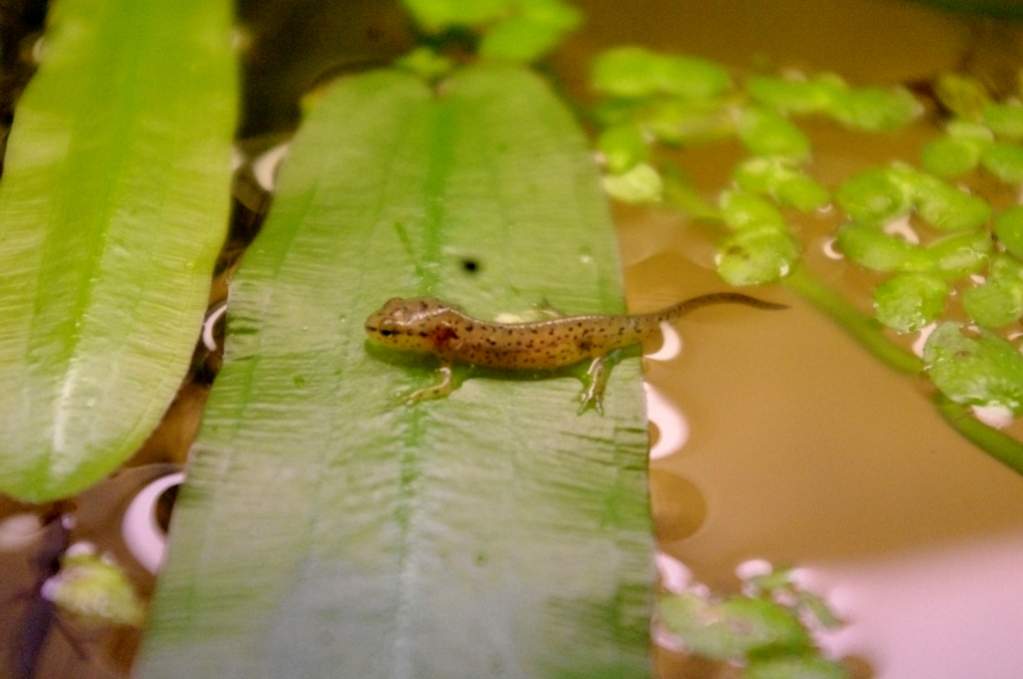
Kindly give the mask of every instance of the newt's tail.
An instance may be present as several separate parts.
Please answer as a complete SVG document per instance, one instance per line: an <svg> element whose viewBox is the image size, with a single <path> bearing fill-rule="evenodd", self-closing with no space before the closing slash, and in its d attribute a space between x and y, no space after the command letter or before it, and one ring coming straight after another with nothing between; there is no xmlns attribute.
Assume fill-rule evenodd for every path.
<svg viewBox="0 0 1023 679"><path fill-rule="evenodd" d="M664 315L669 319L677 319L703 307L720 304L740 304L764 310L780 310L788 308L787 305L780 304L760 299L740 293L726 292L719 292L702 295L685 300L665 310Z"/></svg>

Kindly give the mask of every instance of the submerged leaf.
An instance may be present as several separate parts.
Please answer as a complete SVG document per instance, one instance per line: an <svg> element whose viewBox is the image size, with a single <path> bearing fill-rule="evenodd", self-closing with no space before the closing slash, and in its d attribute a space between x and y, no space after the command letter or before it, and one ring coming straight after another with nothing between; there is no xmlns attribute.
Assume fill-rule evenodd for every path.
<svg viewBox="0 0 1023 679"><path fill-rule="evenodd" d="M81 554L63 557L59 574L47 581L47 596L65 612L93 623L135 626L141 625L144 617L144 607L130 580L120 567L94 554Z"/></svg>
<svg viewBox="0 0 1023 679"><path fill-rule="evenodd" d="M603 414L577 415L578 381L567 376L477 375L445 399L405 406L398 395L433 382L436 363L367 346L363 320L390 296L434 295L485 318L528 311L542 300L571 313L621 313L625 308L612 226L586 140L570 114L539 78L522 69L490 65L459 72L434 91L413 75L386 71L345 79L326 90L292 143L270 214L232 282L224 365L212 390L188 477L175 509L169 560L161 573L148 634L136 671L138 677L508 677L648 677L652 542L647 503L647 430L638 358L621 360L611 376Z"/></svg>
<svg viewBox="0 0 1023 679"><path fill-rule="evenodd" d="M738 165L735 171L735 181L745 191L767 195L782 204L806 212L821 208L829 203L830 195L826 189L790 160L783 158L752 158Z"/></svg>
<svg viewBox="0 0 1023 679"><path fill-rule="evenodd" d="M221 0L63 0L52 7L45 60L19 101L0 184L0 421L0 492L37 502L71 495L105 476L131 455L157 424L185 376L206 308L213 265L226 231L229 203L231 139L235 122L235 65L230 46L231 4Z"/></svg>
<svg viewBox="0 0 1023 679"><path fill-rule="evenodd" d="M1014 184L1023 184L1023 146L1000 142L991 145L985 149L981 157L981 164L989 172L1003 182Z"/></svg>
<svg viewBox="0 0 1023 679"><path fill-rule="evenodd" d="M1014 102L1010 103L998 104L993 103L986 106L983 112L983 123L993 131L997 136L1016 141L1023 140L1023 104Z"/></svg>
<svg viewBox="0 0 1023 679"><path fill-rule="evenodd" d="M989 103L989 96L984 85L974 78L965 75L954 73L945 73L940 76L935 85L936 95L943 106L957 116L969 120L975 120L979 118Z"/></svg>
<svg viewBox="0 0 1023 679"><path fill-rule="evenodd" d="M986 281L980 285L966 290L963 295L963 305L970 317L979 325L990 328L1001 328L1019 319L1023 313L1023 266L1015 258L1005 255L1000 255L995 257L991 264Z"/></svg>
<svg viewBox="0 0 1023 679"><path fill-rule="evenodd" d="M996 217L994 225L994 231L999 240L1009 252L1018 258L1023 258L1023 206L1013 206Z"/></svg>

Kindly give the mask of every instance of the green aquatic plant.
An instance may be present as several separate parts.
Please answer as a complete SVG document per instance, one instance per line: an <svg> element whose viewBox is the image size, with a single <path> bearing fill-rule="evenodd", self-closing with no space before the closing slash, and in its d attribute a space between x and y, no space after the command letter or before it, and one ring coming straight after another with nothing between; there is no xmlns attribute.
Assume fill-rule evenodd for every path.
<svg viewBox="0 0 1023 679"><path fill-rule="evenodd" d="M667 55L632 47L611 49L594 62L592 88L605 97L594 106L593 120L598 125L609 193L615 198L638 202L660 202L686 212L711 231L717 241L716 271L727 283L742 286L781 282L842 326L876 356L901 372L930 375L942 398L939 410L962 434L1017 471L1023 472L1023 445L969 417L962 405L985 405L983 397L967 401L954 396L943 364L926 364L894 342L884 331L917 332L944 317L952 295L961 292L964 309L979 326L1002 328L1023 316L1023 286L1018 258L1023 251L1023 208L1013 207L996 214L985 198L945 180L981 169L1004 182L1023 183L1023 147L1015 144L1023 135L1023 105L993 102L978 81L948 74L935 86L943 106L955 115L943 135L924 146L921 169L903 161L864 170L841 182L833 194L812 176L812 145L792 119L816 114L860 132L890 132L914 121L924 109L906 88L853 87L835 74L733 77L721 65L688 55ZM874 287L872 318L810 274L800 262L802 247L785 211L808 213L830 209L832 201L846 219L835 233L835 247L850 262L886 277ZM752 155L738 162L716 206L701 196L675 166L668 151L734 135ZM620 190L637 167L642 167L643 184L652 187L661 176L661 191ZM970 363L982 382L985 361ZM717 122L693 126L694 113ZM920 225L924 233L904 235L912 222ZM667 101L673 115L650 113L664 110ZM692 82L672 82L683 74ZM695 129L715 134L690 134Z"/></svg>
<svg viewBox="0 0 1023 679"><path fill-rule="evenodd" d="M131 455L156 426L186 374L207 303L213 266L226 232L229 203L231 142L236 112L235 60L230 48L231 4L217 0L161 0L139 4L120 0L66 0L55 4L50 15L42 64L19 101L0 181L0 311L0 491L24 500L39 502L72 495L107 475Z"/></svg>
<svg viewBox="0 0 1023 679"><path fill-rule="evenodd" d="M578 26L583 17L577 8L562 0L403 0L403 4L413 16L420 29L430 34L440 34L446 31L462 29L474 32L478 37L478 54L485 59L526 63L538 59L555 47L566 34Z"/></svg>
<svg viewBox="0 0 1023 679"><path fill-rule="evenodd" d="M801 587L793 580L791 570L779 569L745 579L743 593L727 596L714 596L699 588L663 595L658 602L658 619L672 636L682 643L688 653L741 666L743 679L773 677L819 679L844 679L850 675L842 665L824 657L815 644L811 629L837 628L842 624L821 597Z"/></svg>
<svg viewBox="0 0 1023 679"><path fill-rule="evenodd" d="M649 677L648 628L652 605L652 539L647 500L647 432L638 358L624 358L612 374L603 414L576 415L578 383L571 375L538 380L496 375L469 379L449 398L407 407L400 395L434 382L435 363L368 346L363 321L389 297L431 295L453 300L481 317L528 312L544 298L561 310L615 314L625 309L613 230L586 139L566 108L540 78L521 67L481 65L458 70L435 88L406 72L384 69L333 83L308 111L283 167L271 211L232 283L224 365L212 390L184 489L175 510L170 558L161 576L137 673L139 677L235 676Z"/></svg>

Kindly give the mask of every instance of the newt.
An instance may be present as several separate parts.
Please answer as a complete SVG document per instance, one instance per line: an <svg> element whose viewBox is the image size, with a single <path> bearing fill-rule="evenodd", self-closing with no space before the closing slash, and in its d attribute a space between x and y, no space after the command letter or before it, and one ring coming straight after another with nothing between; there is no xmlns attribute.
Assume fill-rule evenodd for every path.
<svg viewBox="0 0 1023 679"><path fill-rule="evenodd" d="M661 322L674 323L696 309L717 304L741 304L760 309L777 310L786 306L737 293L721 292L694 297L655 312L629 315L590 315L564 316L532 322L505 323L481 320L468 315L457 307L434 298L392 298L365 320L365 329L371 341L400 351L434 355L441 361L437 384L413 392L406 399L407 403L446 396L454 390L453 365L459 363L504 370L533 371L552 371L589 360L588 383L580 395L581 411L593 406L599 413L609 372L609 356L615 352L659 335Z"/></svg>

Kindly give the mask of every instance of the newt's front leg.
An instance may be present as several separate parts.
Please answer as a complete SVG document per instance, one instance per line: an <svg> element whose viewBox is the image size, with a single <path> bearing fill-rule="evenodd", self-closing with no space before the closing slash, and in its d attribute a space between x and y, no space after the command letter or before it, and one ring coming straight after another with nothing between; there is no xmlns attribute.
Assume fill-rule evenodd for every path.
<svg viewBox="0 0 1023 679"><path fill-rule="evenodd" d="M405 404L410 405L423 400L429 400L448 396L456 387L453 377L453 365L449 362L443 362L438 369L440 377L439 381L430 386L419 389L404 397Z"/></svg>

